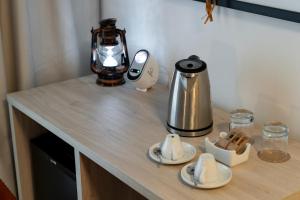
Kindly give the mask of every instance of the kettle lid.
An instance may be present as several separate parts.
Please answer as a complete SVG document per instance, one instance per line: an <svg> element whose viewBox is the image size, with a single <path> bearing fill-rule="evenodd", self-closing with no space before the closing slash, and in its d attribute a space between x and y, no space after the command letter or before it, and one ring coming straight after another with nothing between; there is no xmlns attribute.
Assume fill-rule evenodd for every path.
<svg viewBox="0 0 300 200"><path fill-rule="evenodd" d="M206 63L199 58L198 56L194 55L193 55L188 58L189 59L185 59L178 61L175 65L176 69L181 72L186 73L196 73L204 71L207 67Z"/></svg>

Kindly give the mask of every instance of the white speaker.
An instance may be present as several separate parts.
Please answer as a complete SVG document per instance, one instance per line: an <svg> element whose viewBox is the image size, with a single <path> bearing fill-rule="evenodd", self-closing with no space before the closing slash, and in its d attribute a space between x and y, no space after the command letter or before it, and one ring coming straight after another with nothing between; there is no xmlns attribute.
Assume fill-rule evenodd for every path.
<svg viewBox="0 0 300 200"><path fill-rule="evenodd" d="M140 50L136 53L130 66L127 75L128 79L134 83L137 90L145 92L153 86L157 82L159 74L159 66L155 60L150 54L147 50L141 49L143 50Z"/></svg>

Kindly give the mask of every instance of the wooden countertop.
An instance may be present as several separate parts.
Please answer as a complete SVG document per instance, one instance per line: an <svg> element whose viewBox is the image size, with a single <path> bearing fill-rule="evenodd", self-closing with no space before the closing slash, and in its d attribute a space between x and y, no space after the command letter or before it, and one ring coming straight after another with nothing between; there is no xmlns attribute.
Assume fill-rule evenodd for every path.
<svg viewBox="0 0 300 200"><path fill-rule="evenodd" d="M99 165L149 199L206 199L223 200L227 199L264 200L274 200L281 199L300 189L300 143L290 140L289 151L292 157L290 161L280 164L273 164L262 161L256 156L256 151L252 148L249 162L233 167L233 179L227 186L218 189L206 190L195 189L184 184L179 177L179 171L185 165L169 166L159 166L148 158L147 154L148 148L153 144L162 140L168 132L165 128L167 109L168 90L166 86L157 84L153 89L146 93L138 92L129 83L119 87L105 88L95 84L96 76L88 76L82 78L69 80L8 95L9 103L70 144ZM214 137L227 122L228 114L218 109L214 109L214 130L208 137ZM200 145L205 137L183 138L183 141L189 142L196 146L199 155L201 151Z"/></svg>

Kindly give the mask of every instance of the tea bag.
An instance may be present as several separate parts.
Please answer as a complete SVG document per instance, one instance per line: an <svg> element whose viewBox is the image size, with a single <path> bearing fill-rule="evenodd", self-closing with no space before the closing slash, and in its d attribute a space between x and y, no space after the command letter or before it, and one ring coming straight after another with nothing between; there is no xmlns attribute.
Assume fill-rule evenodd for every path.
<svg viewBox="0 0 300 200"><path fill-rule="evenodd" d="M243 153L246 148L246 145L249 141L249 139L243 132L234 130L235 131L231 131L225 138L220 138L219 140L215 145L221 148L228 150L234 150L239 154Z"/></svg>

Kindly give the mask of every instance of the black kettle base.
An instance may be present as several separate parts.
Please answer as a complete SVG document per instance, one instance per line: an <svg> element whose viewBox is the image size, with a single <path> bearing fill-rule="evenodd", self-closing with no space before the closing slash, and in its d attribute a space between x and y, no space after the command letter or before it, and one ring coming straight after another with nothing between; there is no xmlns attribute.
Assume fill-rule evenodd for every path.
<svg viewBox="0 0 300 200"><path fill-rule="evenodd" d="M213 129L213 122L208 126L200 129L190 130L186 130L177 128L172 126L167 123L167 129L170 133L177 134L183 137L197 137L205 135L211 133Z"/></svg>

